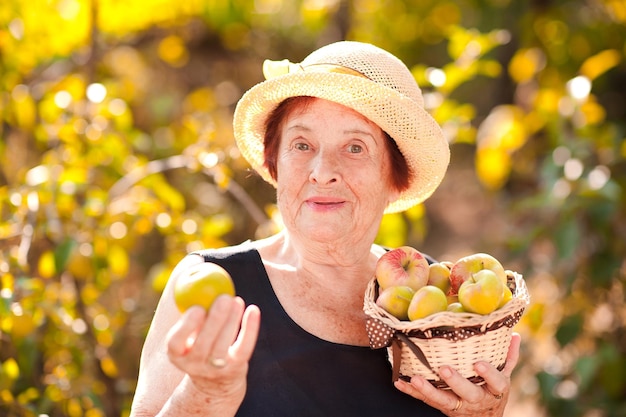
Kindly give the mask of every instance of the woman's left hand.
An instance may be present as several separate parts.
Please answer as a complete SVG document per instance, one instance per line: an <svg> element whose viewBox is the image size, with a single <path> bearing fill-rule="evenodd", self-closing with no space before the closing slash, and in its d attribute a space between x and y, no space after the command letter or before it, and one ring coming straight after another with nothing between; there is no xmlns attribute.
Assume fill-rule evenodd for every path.
<svg viewBox="0 0 626 417"><path fill-rule="evenodd" d="M475 364L475 370L486 382L482 385L475 385L450 367L444 366L439 369L439 374L442 379L452 389L448 390L437 389L425 379L419 376L412 377L411 383L401 380L395 382L396 388L405 393L412 396L441 411L448 416L465 416L498 417L503 416L508 399L511 386L511 374L518 361L521 337L518 333L513 333L507 356L505 367L500 372L492 365L486 362L479 362Z"/></svg>

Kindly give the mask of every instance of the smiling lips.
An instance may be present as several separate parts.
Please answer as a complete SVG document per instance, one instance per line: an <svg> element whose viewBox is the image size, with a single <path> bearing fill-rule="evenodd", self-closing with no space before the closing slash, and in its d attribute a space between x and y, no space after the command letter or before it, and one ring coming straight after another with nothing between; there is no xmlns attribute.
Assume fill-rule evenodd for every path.
<svg viewBox="0 0 626 417"><path fill-rule="evenodd" d="M309 205L313 207L328 207L328 208L341 206L346 201L331 197L312 197L314 198L307 199L306 202Z"/></svg>

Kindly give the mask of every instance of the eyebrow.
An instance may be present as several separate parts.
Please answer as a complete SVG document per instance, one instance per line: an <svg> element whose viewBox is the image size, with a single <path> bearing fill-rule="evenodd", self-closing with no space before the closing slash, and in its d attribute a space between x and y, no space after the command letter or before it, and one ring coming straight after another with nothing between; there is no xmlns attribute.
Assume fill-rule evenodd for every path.
<svg viewBox="0 0 626 417"><path fill-rule="evenodd" d="M357 128L353 129L347 129L342 132L345 134L360 134L368 136L372 138L373 139L375 139L375 135L371 133L360 129ZM296 124L292 126L288 126L286 130L289 131L296 130L300 130L309 132L313 130L311 128L301 124Z"/></svg>

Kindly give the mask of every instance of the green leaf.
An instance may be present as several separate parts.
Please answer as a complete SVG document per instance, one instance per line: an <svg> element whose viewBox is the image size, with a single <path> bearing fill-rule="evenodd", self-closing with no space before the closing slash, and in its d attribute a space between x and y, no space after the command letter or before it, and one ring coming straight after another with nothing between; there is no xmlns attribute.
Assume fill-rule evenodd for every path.
<svg viewBox="0 0 626 417"><path fill-rule="evenodd" d="M597 372L599 365L599 358L596 356L584 356L579 358L575 364L575 371L578 377L579 385L579 391L583 391L587 389L593 381Z"/></svg>
<svg viewBox="0 0 626 417"><path fill-rule="evenodd" d="M568 216L559 223L558 223L554 234L554 238L560 259L571 259L575 258L575 253L578 247L581 237L579 226L575 219Z"/></svg>
<svg viewBox="0 0 626 417"><path fill-rule="evenodd" d="M576 314L564 318L561 322L558 328L555 336L561 347L565 346L570 343L577 338L580 334L583 328L583 318L580 314Z"/></svg>
<svg viewBox="0 0 626 417"><path fill-rule="evenodd" d="M58 246L54 252L54 258L56 271L59 272L65 270L66 265L73 250L77 243L73 238L67 238Z"/></svg>

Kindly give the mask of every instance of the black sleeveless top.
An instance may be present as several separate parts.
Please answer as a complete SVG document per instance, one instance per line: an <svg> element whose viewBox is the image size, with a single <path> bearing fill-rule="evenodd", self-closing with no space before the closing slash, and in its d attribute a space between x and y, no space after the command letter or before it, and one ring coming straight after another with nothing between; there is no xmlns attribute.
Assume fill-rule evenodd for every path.
<svg viewBox="0 0 626 417"><path fill-rule="evenodd" d="M238 413L237 417L328 417L332 416L361 417L443 416L441 412L397 390L392 384L391 369L385 349L374 350L367 347L354 346L328 342L306 332L293 321L283 309L274 293L260 256L256 249L244 246L233 248L195 252L208 261L221 265L233 276L237 294L249 304L256 304L261 309L261 327L256 347L250 362L247 393Z"/></svg>

